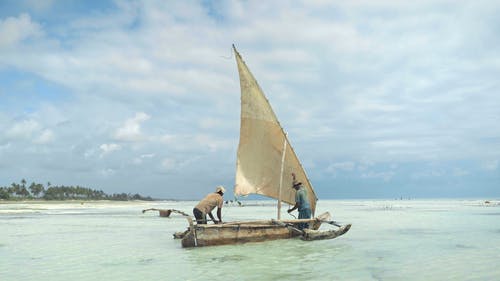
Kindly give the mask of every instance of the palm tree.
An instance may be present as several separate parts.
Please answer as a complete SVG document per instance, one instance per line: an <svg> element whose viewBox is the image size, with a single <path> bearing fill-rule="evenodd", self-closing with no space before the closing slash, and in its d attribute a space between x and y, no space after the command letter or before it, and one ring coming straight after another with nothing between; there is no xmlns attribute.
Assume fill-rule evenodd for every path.
<svg viewBox="0 0 500 281"><path fill-rule="evenodd" d="M44 188L42 184L35 184L34 182L30 185L29 189L34 196L34 197L39 198L39 196L43 191L44 193Z"/></svg>
<svg viewBox="0 0 500 281"><path fill-rule="evenodd" d="M30 196L30 192L28 190L25 186L22 186L20 191L20 195L23 197L28 197Z"/></svg>
<svg viewBox="0 0 500 281"><path fill-rule="evenodd" d="M27 181L23 178L21 181L21 195L24 197L28 197L30 194L26 187L26 185Z"/></svg>
<svg viewBox="0 0 500 281"><path fill-rule="evenodd" d="M12 183L11 185L10 192L16 195L20 195L21 193L21 189L20 185L16 183Z"/></svg>
<svg viewBox="0 0 500 281"><path fill-rule="evenodd" d="M31 193L36 196L35 192L36 190L36 185L33 181L28 188Z"/></svg>
<svg viewBox="0 0 500 281"><path fill-rule="evenodd" d="M10 197L9 191L7 187L0 187L0 199L3 199L8 200Z"/></svg>

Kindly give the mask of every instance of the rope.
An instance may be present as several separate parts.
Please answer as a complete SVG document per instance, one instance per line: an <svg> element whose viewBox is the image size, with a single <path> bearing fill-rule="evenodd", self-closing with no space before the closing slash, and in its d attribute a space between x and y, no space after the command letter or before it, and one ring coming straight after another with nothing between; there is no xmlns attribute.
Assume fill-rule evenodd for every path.
<svg viewBox="0 0 500 281"><path fill-rule="evenodd" d="M219 57L226 59L227 60L232 59L233 55L233 50L231 47L231 53L229 57L223 56L222 55Z"/></svg>
<svg viewBox="0 0 500 281"><path fill-rule="evenodd" d="M289 212L286 212L295 219L297 219L297 217L293 214ZM290 209L292 205L290 203L288 209Z"/></svg>

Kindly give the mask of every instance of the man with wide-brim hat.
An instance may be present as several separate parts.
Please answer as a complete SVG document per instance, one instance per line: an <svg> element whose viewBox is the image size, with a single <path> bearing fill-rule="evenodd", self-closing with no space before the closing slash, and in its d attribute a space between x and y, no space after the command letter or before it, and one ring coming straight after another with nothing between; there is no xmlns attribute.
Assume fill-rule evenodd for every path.
<svg viewBox="0 0 500 281"><path fill-rule="evenodd" d="M193 212L194 215L198 224L207 224L207 220L206 215L208 214L211 219L215 224L222 223L221 211L223 204L223 195L226 191L223 186L219 185L216 188L214 193L211 193L206 196L194 207ZM216 220L212 214L212 210L217 206L217 214L218 220Z"/></svg>
<svg viewBox="0 0 500 281"><path fill-rule="evenodd" d="M299 219L311 219L311 210L307 192L307 190L303 188L302 183L296 180L296 177L294 173L292 173L293 180L292 187L296 190L295 199L296 202L293 208L289 209L288 214L298 208L299 214ZM309 223L299 223L297 227L301 230L305 228L309 228Z"/></svg>

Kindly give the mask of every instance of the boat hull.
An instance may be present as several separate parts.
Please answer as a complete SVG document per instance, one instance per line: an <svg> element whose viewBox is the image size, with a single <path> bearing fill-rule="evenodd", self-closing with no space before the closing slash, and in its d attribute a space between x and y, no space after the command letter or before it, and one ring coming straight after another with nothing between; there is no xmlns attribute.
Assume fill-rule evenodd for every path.
<svg viewBox="0 0 500 281"><path fill-rule="evenodd" d="M182 238L182 248L196 247L237 244L252 242L260 242L281 239L288 239L298 237L307 241L327 239L332 239L342 235L349 230L351 225L343 226L336 230L325 231L311 230L301 231L296 228L296 224L284 223L276 221L270 221L266 223L259 222L255 223L239 223L216 225L191 225Z"/></svg>
<svg viewBox="0 0 500 281"><path fill-rule="evenodd" d="M259 242L280 239L287 239L301 235L284 226L277 225L249 224L239 224L237 225L195 225L182 239L182 247L195 247L220 245L237 244L251 242Z"/></svg>

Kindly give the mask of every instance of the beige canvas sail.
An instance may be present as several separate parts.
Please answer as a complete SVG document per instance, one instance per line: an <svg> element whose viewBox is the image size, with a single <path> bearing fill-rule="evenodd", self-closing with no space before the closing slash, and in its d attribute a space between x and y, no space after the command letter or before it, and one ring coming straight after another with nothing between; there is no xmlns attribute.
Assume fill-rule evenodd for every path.
<svg viewBox="0 0 500 281"><path fill-rule="evenodd" d="M263 92L238 52L234 49L239 72L241 92L241 112L240 139L237 156L237 167L236 174L235 195L241 195L258 194L274 198L290 204L295 204L295 191L292 187L292 179L291 172L295 173L298 181L302 182L303 186L307 190L312 212L314 214L317 198L304 170ZM284 147L285 153L283 168L283 173L281 173ZM280 178L283 174L282 182L280 195Z"/></svg>

